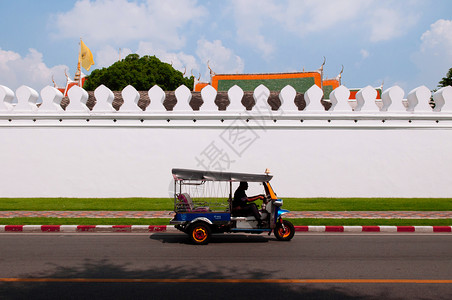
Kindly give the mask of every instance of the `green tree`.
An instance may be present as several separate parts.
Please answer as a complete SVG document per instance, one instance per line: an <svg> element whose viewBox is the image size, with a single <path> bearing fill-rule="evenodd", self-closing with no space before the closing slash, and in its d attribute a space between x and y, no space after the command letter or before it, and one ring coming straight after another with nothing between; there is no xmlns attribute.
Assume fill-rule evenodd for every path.
<svg viewBox="0 0 452 300"><path fill-rule="evenodd" d="M96 89L99 85L103 84L112 90L117 91L124 89L127 85L131 85L136 89L140 91L146 91L156 84L166 91L172 91L182 85L186 85L189 89L193 88L194 79L193 75L189 78L183 76L181 72L174 69L170 64L162 62L156 57L146 55L140 58L138 54L130 54L124 59L113 64L107 68L93 70L87 79L83 87L90 91Z"/></svg>
<svg viewBox="0 0 452 300"><path fill-rule="evenodd" d="M438 86L439 88L451 85L452 87L452 68L450 68L446 76L447 77L442 78L441 82L440 80Z"/></svg>

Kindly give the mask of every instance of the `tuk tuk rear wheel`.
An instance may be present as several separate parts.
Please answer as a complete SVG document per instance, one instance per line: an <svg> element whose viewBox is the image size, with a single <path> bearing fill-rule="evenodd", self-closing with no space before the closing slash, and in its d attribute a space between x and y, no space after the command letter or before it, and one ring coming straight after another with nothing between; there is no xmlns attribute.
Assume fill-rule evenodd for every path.
<svg viewBox="0 0 452 300"><path fill-rule="evenodd" d="M211 230L209 226L209 225L203 222L198 222L191 225L190 226L187 232L189 236L192 243L199 245L203 245L208 244L209 238L210 240Z"/></svg>
<svg viewBox="0 0 452 300"><path fill-rule="evenodd" d="M295 231L295 229L292 223L286 220L283 220L282 223L280 222L277 223L274 229L274 233L276 238L281 241L289 241L293 238Z"/></svg>

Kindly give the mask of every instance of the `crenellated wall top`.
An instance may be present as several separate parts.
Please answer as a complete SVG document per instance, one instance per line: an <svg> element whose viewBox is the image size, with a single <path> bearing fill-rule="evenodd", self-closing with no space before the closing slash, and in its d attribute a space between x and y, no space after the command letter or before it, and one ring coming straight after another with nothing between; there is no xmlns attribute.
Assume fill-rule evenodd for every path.
<svg viewBox="0 0 452 300"><path fill-rule="evenodd" d="M372 121L388 128L397 121L403 121L404 126L416 127L416 121L429 121L431 126L452 126L452 86L443 87L432 95L426 86L415 88L406 95L402 88L394 86L384 91L380 100L376 99L377 91L369 85L356 94L356 101L349 100L350 92L348 88L342 85L331 92L328 101L324 100L323 90L314 85L303 94L298 94L293 86L287 86L278 93L272 92L262 84L252 92L244 92L239 86L234 86L226 92L217 92L212 86L207 86L200 92L192 92L185 86L181 86L173 92L166 92L156 85L146 92L140 92L130 85L119 92L114 92L102 84L93 93L76 86L70 90L66 99L56 88L45 86L39 93L28 86L21 86L14 92L6 86L0 85L0 126L22 125L21 121L32 119L36 126L43 119L55 119L62 125L66 119L77 120L119 120L139 120L143 127L151 120L165 120L168 126L175 120L191 120L194 126L197 121L209 120L229 124L224 120L244 119L252 126L251 120L259 119L272 120L275 125L280 120L279 126L295 126L293 121L297 122L297 126L307 126L314 121L327 121L321 126L332 127L338 124L342 126L357 126L360 121ZM115 126L121 126L119 121Z"/></svg>

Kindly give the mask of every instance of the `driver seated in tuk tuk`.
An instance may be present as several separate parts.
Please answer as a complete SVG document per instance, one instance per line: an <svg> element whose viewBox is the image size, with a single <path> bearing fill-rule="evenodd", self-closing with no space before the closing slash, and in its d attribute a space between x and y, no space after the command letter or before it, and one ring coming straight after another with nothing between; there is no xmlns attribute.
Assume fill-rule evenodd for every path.
<svg viewBox="0 0 452 300"><path fill-rule="evenodd" d="M248 182L240 182L240 184L236 191L235 190L234 197L232 203L232 212L236 214L243 214L247 216L250 215L254 216L256 218L259 228L262 224L262 220L257 207L255 203L250 203L257 200L263 200L266 198L262 195L259 195L248 197L245 192L248 188Z"/></svg>

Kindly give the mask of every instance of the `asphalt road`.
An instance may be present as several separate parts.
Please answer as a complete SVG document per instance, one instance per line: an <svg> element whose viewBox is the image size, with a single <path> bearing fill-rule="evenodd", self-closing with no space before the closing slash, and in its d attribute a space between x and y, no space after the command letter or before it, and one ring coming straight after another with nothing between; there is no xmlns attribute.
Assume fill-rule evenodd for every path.
<svg viewBox="0 0 452 300"><path fill-rule="evenodd" d="M175 297L187 299L302 299L452 299L452 234L386 234L297 234L291 242L278 242L273 236L230 234L214 236L210 244L206 246L188 245L188 238L182 234L61 234L57 233L39 234L0 234L0 299L80 299L84 298L149 299L167 299Z"/></svg>

